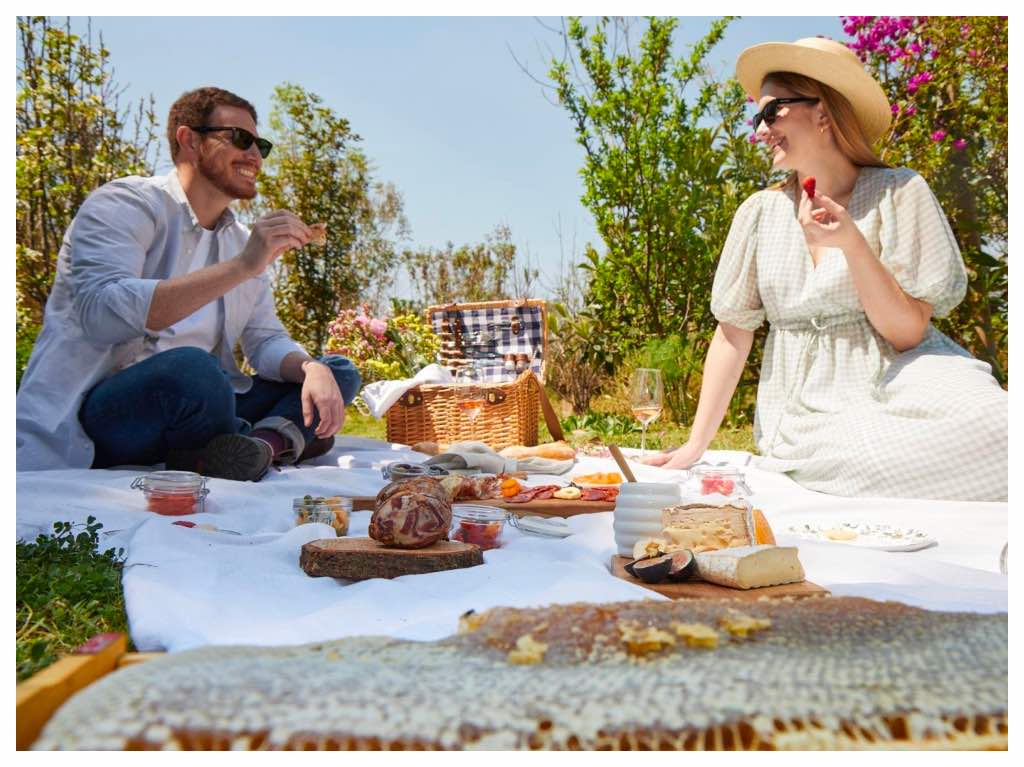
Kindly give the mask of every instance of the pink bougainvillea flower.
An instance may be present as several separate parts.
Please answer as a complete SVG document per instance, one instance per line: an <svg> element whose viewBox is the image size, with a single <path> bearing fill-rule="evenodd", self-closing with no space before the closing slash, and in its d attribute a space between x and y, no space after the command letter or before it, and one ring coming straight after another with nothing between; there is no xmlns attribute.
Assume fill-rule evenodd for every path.
<svg viewBox="0 0 1024 767"><path fill-rule="evenodd" d="M945 139L947 135L944 130L936 130L931 136L932 140L936 142L941 142Z"/></svg>
<svg viewBox="0 0 1024 767"><path fill-rule="evenodd" d="M916 113L917 109L913 104L911 104L906 107L905 113L908 115L913 115Z"/></svg>
<svg viewBox="0 0 1024 767"><path fill-rule="evenodd" d="M755 132L749 135L749 141L751 144L755 144L758 142L758 138Z"/></svg>
<svg viewBox="0 0 1024 767"><path fill-rule="evenodd" d="M961 138L953 141L953 145L957 150L964 149L968 143L966 139Z"/></svg>
<svg viewBox="0 0 1024 767"><path fill-rule="evenodd" d="M900 113L901 109L899 105L900 104L895 103L891 105L891 111L893 115L897 115Z"/></svg>

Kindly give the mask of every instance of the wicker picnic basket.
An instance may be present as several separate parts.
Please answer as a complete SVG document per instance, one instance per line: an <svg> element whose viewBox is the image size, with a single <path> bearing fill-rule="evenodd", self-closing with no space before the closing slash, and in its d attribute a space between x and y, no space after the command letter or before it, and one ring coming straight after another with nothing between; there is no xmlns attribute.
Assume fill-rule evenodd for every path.
<svg viewBox="0 0 1024 767"><path fill-rule="evenodd" d="M561 427L543 389L547 350L547 307L543 300L523 299L430 306L426 312L427 320L441 341L440 363L454 373L476 361L486 384L484 409L475 421L469 421L457 408L457 384L424 384L409 390L386 414L387 437L390 442L412 445L422 442L450 443L481 440L497 451L512 445L536 445L538 440L539 410L543 410L546 424L555 439L562 439ZM501 382L496 379L510 376L505 364L509 355L517 355L521 366L528 365L513 380Z"/></svg>

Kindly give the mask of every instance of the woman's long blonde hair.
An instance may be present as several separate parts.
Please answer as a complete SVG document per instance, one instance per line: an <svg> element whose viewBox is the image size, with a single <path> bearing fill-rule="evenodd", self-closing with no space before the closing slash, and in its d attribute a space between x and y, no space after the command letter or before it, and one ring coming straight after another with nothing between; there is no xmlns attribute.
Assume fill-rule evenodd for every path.
<svg viewBox="0 0 1024 767"><path fill-rule="evenodd" d="M838 148L847 159L855 165L862 167L891 167L877 156L866 137L864 132L849 101L835 89L817 80L800 74L789 72L772 72L765 76L763 82L770 82L785 88L800 97L817 97L830 119L833 134ZM771 188L777 189L785 189L796 184L797 175L794 171L783 181Z"/></svg>

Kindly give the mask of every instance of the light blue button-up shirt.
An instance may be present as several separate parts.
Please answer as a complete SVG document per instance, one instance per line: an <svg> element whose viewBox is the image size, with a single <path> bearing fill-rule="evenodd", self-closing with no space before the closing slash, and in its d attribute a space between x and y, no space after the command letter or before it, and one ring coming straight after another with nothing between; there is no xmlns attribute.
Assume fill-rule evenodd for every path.
<svg viewBox="0 0 1024 767"><path fill-rule="evenodd" d="M95 384L145 355L146 345L155 343L155 334L144 326L158 281L186 272L202 231L174 170L163 176L122 178L104 185L86 199L66 232L58 256L56 277L45 309L44 323L17 395L17 470L91 467L95 449L77 418L84 396ZM239 341L246 359L261 377L280 382L280 364L288 352L305 350L291 339L277 317L267 272L238 285L223 296L221 340L214 351L237 393L246 392L253 383L236 365L232 351ZM250 233L227 209L214 229L219 262L234 258L246 244Z"/></svg>

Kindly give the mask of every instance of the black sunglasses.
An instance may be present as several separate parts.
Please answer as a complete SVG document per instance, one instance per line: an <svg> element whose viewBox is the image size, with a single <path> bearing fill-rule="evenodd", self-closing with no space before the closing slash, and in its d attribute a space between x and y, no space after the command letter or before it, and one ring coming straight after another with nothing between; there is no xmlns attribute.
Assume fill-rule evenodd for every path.
<svg viewBox="0 0 1024 767"><path fill-rule="evenodd" d="M273 146L271 142L263 138L258 138L248 131L244 129L236 127L202 126L194 127L190 125L190 129L198 133L206 133L226 131L231 131L231 144L242 151L247 150L255 143L262 158L267 158Z"/></svg>
<svg viewBox="0 0 1024 767"><path fill-rule="evenodd" d="M816 103L820 99L812 97L795 97L793 98L777 98L770 101L759 111L754 115L752 124L755 131L757 130L759 125L762 120L769 126L773 125L777 117L778 108L782 105L796 103Z"/></svg>

